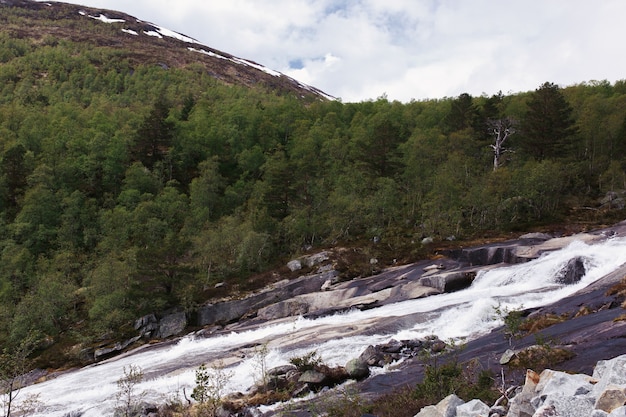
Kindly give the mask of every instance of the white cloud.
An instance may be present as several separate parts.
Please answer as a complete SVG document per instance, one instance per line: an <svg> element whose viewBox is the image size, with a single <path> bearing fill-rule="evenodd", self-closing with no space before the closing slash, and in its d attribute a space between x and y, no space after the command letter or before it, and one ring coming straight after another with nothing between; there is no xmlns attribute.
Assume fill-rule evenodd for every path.
<svg viewBox="0 0 626 417"><path fill-rule="evenodd" d="M70 2L123 11L139 18L192 37L203 44L246 59L252 60L319 88L346 101L373 99L384 93L391 99L403 100L456 96L464 92L472 94L533 90L546 81L566 85L596 79L616 80L625 78L626 56L621 53L621 42L626 36L626 29L620 20L626 13L626 3L621 0L594 2L587 0L536 0L514 1L488 0L309 0L231 0L227 1L179 0L175 2L163 0L79 0Z"/></svg>

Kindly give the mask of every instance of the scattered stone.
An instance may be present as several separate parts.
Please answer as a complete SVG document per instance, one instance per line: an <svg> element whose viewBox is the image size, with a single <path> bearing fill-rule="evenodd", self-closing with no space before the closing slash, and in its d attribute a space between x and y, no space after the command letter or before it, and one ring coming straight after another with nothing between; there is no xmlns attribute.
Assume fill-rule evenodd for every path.
<svg viewBox="0 0 626 417"><path fill-rule="evenodd" d="M511 349L507 349L502 355L499 361L500 364L503 365L508 364L515 356L517 352L516 351Z"/></svg>
<svg viewBox="0 0 626 417"><path fill-rule="evenodd" d="M305 264L309 267L312 267L321 263L329 259L329 255L328 252L324 251L305 257L303 260Z"/></svg>
<svg viewBox="0 0 626 417"><path fill-rule="evenodd" d="M288 269L292 272L302 269L302 265L301 261L296 259L297 260L292 260L287 263L287 265Z"/></svg>

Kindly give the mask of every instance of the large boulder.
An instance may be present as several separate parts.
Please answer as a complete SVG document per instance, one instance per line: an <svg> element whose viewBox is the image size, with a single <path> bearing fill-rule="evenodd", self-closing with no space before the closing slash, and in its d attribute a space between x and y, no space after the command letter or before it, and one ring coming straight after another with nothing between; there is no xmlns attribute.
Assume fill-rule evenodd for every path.
<svg viewBox="0 0 626 417"><path fill-rule="evenodd" d="M326 380L326 376L324 373L314 370L307 370L300 376L299 381L300 382L313 385L315 386L319 386L323 385Z"/></svg>
<svg viewBox="0 0 626 417"><path fill-rule="evenodd" d="M357 358L351 360L347 362L345 368L347 372L349 377L353 379L360 380L366 378L370 375L370 370L368 364L361 359Z"/></svg>
<svg viewBox="0 0 626 417"><path fill-rule="evenodd" d="M158 329L158 320L154 314L149 314L140 318L136 321L134 325L134 329L138 331L140 336L147 338L154 336L155 331Z"/></svg>
<svg viewBox="0 0 626 417"><path fill-rule="evenodd" d="M419 284L425 286L434 288L441 292L452 292L467 288L472 284L476 276L476 271L454 271L425 276L419 280Z"/></svg>
<svg viewBox="0 0 626 417"><path fill-rule="evenodd" d="M463 405L465 402L460 398L454 394L451 394L446 397L440 401L437 405L433 405L422 408L419 413L414 416L416 417L457 417L457 407Z"/></svg>
<svg viewBox="0 0 626 417"><path fill-rule="evenodd" d="M583 257L576 257L569 260L563 268L556 273L555 278L557 282L563 284L567 285L571 285L579 282L586 273L585 260Z"/></svg>
<svg viewBox="0 0 626 417"><path fill-rule="evenodd" d="M158 326L157 337L162 338L166 338L180 334L187 326L187 318L185 312L179 312L171 314L165 316L159 321Z"/></svg>

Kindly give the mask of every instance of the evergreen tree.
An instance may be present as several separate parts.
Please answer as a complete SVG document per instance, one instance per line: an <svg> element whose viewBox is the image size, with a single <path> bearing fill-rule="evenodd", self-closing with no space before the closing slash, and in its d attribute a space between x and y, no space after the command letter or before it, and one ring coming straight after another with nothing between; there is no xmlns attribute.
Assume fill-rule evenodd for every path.
<svg viewBox="0 0 626 417"><path fill-rule="evenodd" d="M572 145L572 140L576 132L572 116L572 110L558 86L552 83L546 82L533 93L528 103L528 110L522 123L523 137L521 144L524 152L537 160L560 158L567 157Z"/></svg>
<svg viewBox="0 0 626 417"><path fill-rule="evenodd" d="M150 113L143 121L137 132L134 146L132 150L134 159L144 163L142 164L151 170L157 162L162 161L169 150L172 140L174 132L174 123L168 119L169 111L169 107L165 99L161 96L155 103Z"/></svg>

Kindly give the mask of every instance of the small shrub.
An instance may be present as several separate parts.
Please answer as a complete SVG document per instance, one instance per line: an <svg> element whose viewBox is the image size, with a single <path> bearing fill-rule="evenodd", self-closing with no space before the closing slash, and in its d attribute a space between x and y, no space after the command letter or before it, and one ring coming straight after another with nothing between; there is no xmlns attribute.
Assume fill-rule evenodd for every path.
<svg viewBox="0 0 626 417"><path fill-rule="evenodd" d="M517 354L508 364L509 367L513 369L531 369L539 373L547 368L573 358L575 354L569 350L563 348L553 347L548 343L532 346L517 353Z"/></svg>
<svg viewBox="0 0 626 417"><path fill-rule="evenodd" d="M413 417L422 408L430 404L425 399L416 397L414 388L408 386L393 391L378 398L371 403L371 414L381 417Z"/></svg>
<svg viewBox="0 0 626 417"><path fill-rule="evenodd" d="M547 314L534 317L530 317L522 321L522 322L519 326L519 330L524 332L527 334L532 334L556 324L566 321L568 318L567 314L560 315L552 314Z"/></svg>
<svg viewBox="0 0 626 417"><path fill-rule="evenodd" d="M326 398L322 405L323 413L329 417L359 417L369 412L370 408L366 403L357 390L348 387L336 391L340 394L338 395Z"/></svg>
<svg viewBox="0 0 626 417"><path fill-rule="evenodd" d="M309 370L313 370L317 366L323 364L322 359L316 351L312 351L300 357L293 357L289 360L291 364L295 366L301 372L305 372Z"/></svg>
<svg viewBox="0 0 626 417"><path fill-rule="evenodd" d="M216 415L219 408L222 403L223 392L228 382L232 377L232 372L225 371L223 366L221 363L208 369L204 364L200 365L195 374L195 381L196 385L193 390L191 396L198 404L199 415L203 416L212 417Z"/></svg>
<svg viewBox="0 0 626 417"><path fill-rule="evenodd" d="M256 384L262 389L266 389L268 385L269 380L268 367L268 363L267 359L269 354L269 349L266 343L255 349L253 360L254 376Z"/></svg>
<svg viewBox="0 0 626 417"><path fill-rule="evenodd" d="M521 328L524 318L524 314L521 305L519 309L511 310L506 307L502 307L500 304L494 308L495 316L503 320L505 329L504 332L509 341L509 344L512 344L512 340L521 338L524 333Z"/></svg>
<svg viewBox="0 0 626 417"><path fill-rule="evenodd" d="M124 417L130 417L134 415L137 407L138 407L139 398L137 398L135 391L137 385L143 381L143 372L139 366L131 365L127 369L125 366L123 370L124 374L117 382L118 390L116 395L118 404L116 410Z"/></svg>
<svg viewBox="0 0 626 417"><path fill-rule="evenodd" d="M450 394L455 394L466 401L477 398L487 403L492 402L499 396L494 386L494 379L490 371L481 369L478 361L471 361L464 363L460 363L454 359L441 365L434 364L428 365L425 369L423 381L415 387L414 392L415 397L425 403L425 405L437 403Z"/></svg>

